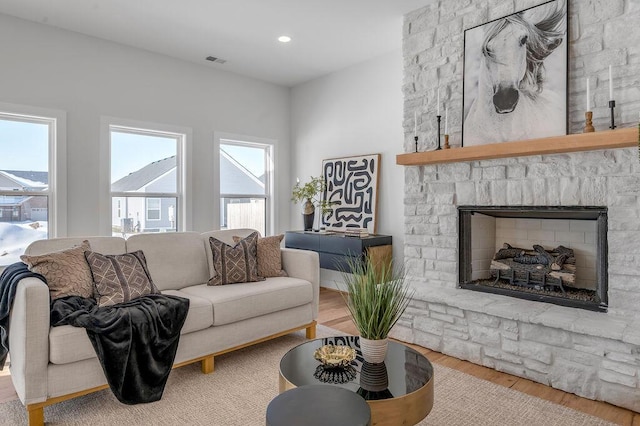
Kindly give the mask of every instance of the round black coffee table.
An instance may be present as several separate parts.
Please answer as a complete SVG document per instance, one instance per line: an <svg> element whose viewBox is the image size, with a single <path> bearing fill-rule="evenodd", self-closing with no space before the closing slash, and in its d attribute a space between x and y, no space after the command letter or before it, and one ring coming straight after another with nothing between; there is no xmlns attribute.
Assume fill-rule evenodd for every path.
<svg viewBox="0 0 640 426"><path fill-rule="evenodd" d="M279 385L280 393L299 386L325 384L330 384L348 389L361 395L368 403L371 409L372 425L414 425L426 417L433 407L433 367L425 356L405 345L394 341L389 341L387 356L383 364L371 364L365 362L360 351L358 336L337 336L308 341L289 350L283 357L280 363ZM356 350L357 356L350 366L342 369L324 369L314 357L315 350L327 344L350 346Z"/></svg>
<svg viewBox="0 0 640 426"><path fill-rule="evenodd" d="M354 393L342 388L330 385L308 385L287 390L273 399L266 409L266 426L291 426L295 425L316 426L371 426L371 417L370 408L363 398Z"/></svg>

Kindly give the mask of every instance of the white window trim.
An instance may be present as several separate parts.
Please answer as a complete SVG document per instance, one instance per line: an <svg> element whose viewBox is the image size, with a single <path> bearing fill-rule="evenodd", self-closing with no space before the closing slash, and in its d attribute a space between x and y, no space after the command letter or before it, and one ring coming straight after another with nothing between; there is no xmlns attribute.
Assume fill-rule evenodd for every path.
<svg viewBox="0 0 640 426"><path fill-rule="evenodd" d="M4 117L20 119L32 119L50 123L49 130L49 187L46 193L48 197L48 238L67 236L67 168L66 111L0 102L0 111Z"/></svg>
<svg viewBox="0 0 640 426"><path fill-rule="evenodd" d="M213 175L214 217L215 230L220 228L220 203L221 199L220 184L220 145L229 142L233 144L258 147L262 148L267 144L266 154L265 175L265 189L268 195L263 194L253 195L241 194L243 195L229 194L223 194L227 198L261 198L265 199L265 235L273 235L275 231L275 219L277 216L276 207L278 205L274 182L277 180L275 164L277 141L272 139L221 132L214 132L214 163L217 171Z"/></svg>
<svg viewBox="0 0 640 426"><path fill-rule="evenodd" d="M110 197L126 196L135 197L137 193L128 193L124 194L111 192L110 173L111 167L110 138L112 129L120 127L129 130L133 129L143 132L155 133L164 132L179 135L185 135L178 142L178 151L176 156L178 188L179 195L177 209L178 220L177 229L183 231L191 231L193 227L192 214L192 197L191 193L192 183L191 160L193 130L188 127L141 121L106 116L102 116L100 128L100 158L107 160L100 162L100 225L101 233L105 235L111 235L112 206ZM153 194L145 193L139 195L147 197L153 196Z"/></svg>

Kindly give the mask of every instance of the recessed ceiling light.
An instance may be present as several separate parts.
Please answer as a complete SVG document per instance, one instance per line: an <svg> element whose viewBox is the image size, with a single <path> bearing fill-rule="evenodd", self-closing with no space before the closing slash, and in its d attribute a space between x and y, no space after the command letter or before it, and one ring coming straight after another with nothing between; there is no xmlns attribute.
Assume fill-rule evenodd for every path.
<svg viewBox="0 0 640 426"><path fill-rule="evenodd" d="M278 41L279 41L283 43L287 43L291 41L291 37L284 35L279 37L278 36Z"/></svg>

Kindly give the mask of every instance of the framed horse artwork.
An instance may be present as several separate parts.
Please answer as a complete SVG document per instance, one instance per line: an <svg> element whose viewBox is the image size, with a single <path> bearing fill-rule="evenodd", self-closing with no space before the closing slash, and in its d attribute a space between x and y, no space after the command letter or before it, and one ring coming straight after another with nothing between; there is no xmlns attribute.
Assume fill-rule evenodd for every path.
<svg viewBox="0 0 640 426"><path fill-rule="evenodd" d="M466 30L464 34L463 125L462 146L469 146L563 135L567 133L568 48L567 35L567 0L553 0Z"/></svg>

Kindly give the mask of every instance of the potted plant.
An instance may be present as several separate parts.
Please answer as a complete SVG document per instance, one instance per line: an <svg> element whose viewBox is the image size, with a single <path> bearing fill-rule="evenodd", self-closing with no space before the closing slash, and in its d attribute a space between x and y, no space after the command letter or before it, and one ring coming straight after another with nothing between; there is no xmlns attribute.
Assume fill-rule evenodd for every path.
<svg viewBox="0 0 640 426"><path fill-rule="evenodd" d="M321 177L315 177L311 176L310 181L302 185L301 186L299 178L293 188L291 201L296 202L304 201L303 208L304 230L308 231L313 229L313 226L316 208L320 208L322 213L323 214L330 210L331 203L321 198L326 188L326 181Z"/></svg>
<svg viewBox="0 0 640 426"><path fill-rule="evenodd" d="M342 276L346 292L343 295L353 321L360 335L360 347L365 361L372 363L382 363L385 358L389 333L406 309L414 293L407 283L404 268L394 268L392 260L376 262L368 255L364 261L357 259L348 261L348 268L342 271Z"/></svg>

